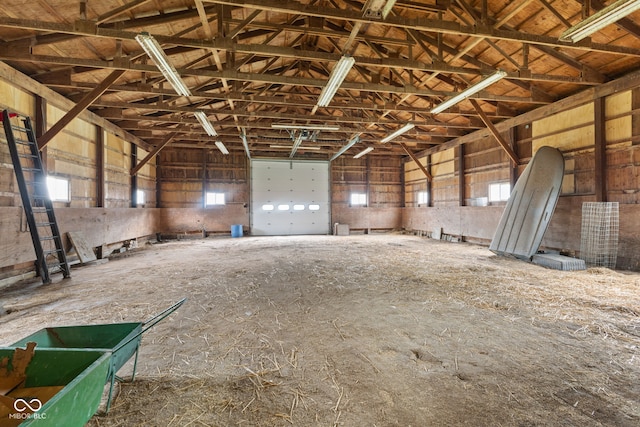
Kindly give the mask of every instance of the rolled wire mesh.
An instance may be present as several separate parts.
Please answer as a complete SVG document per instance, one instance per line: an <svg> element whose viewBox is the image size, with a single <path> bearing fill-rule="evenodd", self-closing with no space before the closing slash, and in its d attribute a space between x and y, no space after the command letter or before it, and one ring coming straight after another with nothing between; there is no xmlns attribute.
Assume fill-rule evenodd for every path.
<svg viewBox="0 0 640 427"><path fill-rule="evenodd" d="M617 259L619 230L619 206L618 202L584 202L582 208L581 242L580 251L580 258L583 259L588 266L601 266L609 268L615 268Z"/></svg>

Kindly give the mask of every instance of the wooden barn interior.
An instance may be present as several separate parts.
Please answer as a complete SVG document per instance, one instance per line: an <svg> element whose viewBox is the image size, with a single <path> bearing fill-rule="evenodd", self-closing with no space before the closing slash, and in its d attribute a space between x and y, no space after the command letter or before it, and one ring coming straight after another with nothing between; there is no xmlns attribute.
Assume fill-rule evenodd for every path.
<svg viewBox="0 0 640 427"><path fill-rule="evenodd" d="M399 425L639 425L640 413L640 0L563 0L35 0L4 3L0 11L0 108L5 111L0 139L0 346L7 347L44 327L138 322L142 326L184 297L185 303L137 338L139 350L115 377L113 365L96 381L102 402L58 397L68 386L30 412L29 422L46 413L58 417L58 425L208 425L384 426ZM489 250L514 187L542 146L559 150L564 162L555 208L537 251L585 261L584 270L553 269ZM56 214L51 240L60 239L65 263L43 272L47 252L34 241L28 209L10 145L29 145L38 153L49 202ZM597 226L595 242L587 238L585 205L614 208L616 218ZM607 263L585 258L586 247L607 240ZM0 416L0 425L18 425L16 399ZM33 361L55 353L36 346ZM8 369L0 348L0 377Z"/></svg>

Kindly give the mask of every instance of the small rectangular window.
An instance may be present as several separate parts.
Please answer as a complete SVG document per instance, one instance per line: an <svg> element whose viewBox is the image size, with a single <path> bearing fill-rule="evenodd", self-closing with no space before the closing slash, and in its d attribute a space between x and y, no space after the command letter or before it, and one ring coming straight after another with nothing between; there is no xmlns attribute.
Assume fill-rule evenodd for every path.
<svg viewBox="0 0 640 427"><path fill-rule="evenodd" d="M290 207L288 204L281 204L279 205L278 206L278 210L281 211L288 211Z"/></svg>
<svg viewBox="0 0 640 427"><path fill-rule="evenodd" d="M489 202L494 202L507 201L509 198L511 189L510 187L510 183L493 183L489 185L489 197L488 195Z"/></svg>
<svg viewBox="0 0 640 427"><path fill-rule="evenodd" d="M428 197L428 192L426 191L419 191L417 194L417 204L420 205L428 205L429 202Z"/></svg>
<svg viewBox="0 0 640 427"><path fill-rule="evenodd" d="M136 204L139 205L143 205L146 203L145 196L145 192L142 190L136 190Z"/></svg>
<svg viewBox="0 0 640 427"><path fill-rule="evenodd" d="M305 209L305 205L301 204L297 204L293 205L293 210L296 211L303 211Z"/></svg>
<svg viewBox="0 0 640 427"><path fill-rule="evenodd" d="M367 204L367 198L365 193L352 193L351 196L351 206L363 206Z"/></svg>
<svg viewBox="0 0 640 427"><path fill-rule="evenodd" d="M225 193L211 192L207 192L206 195L205 202L205 206L221 205L225 205Z"/></svg>
<svg viewBox="0 0 640 427"><path fill-rule="evenodd" d="M70 202L69 180L67 179L50 176L47 176L46 180L47 182L47 186L50 198L53 201Z"/></svg>
<svg viewBox="0 0 640 427"><path fill-rule="evenodd" d="M262 205L262 210L267 211L273 211L274 209L274 205L270 204L266 204Z"/></svg>
<svg viewBox="0 0 640 427"><path fill-rule="evenodd" d="M318 211L320 208L321 207L317 204L310 204L309 206L309 210L312 211Z"/></svg>

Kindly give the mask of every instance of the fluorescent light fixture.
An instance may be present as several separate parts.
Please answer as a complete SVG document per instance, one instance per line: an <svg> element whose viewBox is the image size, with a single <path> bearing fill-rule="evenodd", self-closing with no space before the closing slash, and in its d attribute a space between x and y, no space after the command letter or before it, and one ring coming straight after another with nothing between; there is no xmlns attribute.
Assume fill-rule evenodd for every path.
<svg viewBox="0 0 640 427"><path fill-rule="evenodd" d="M213 126L209 120L205 112L201 111L198 111L194 113L197 119L200 123L204 129L206 133L210 136L217 136L217 133Z"/></svg>
<svg viewBox="0 0 640 427"><path fill-rule="evenodd" d="M362 151L354 156L354 157L352 158L357 159L374 150L374 147L368 147Z"/></svg>
<svg viewBox="0 0 640 427"><path fill-rule="evenodd" d="M490 75L479 82L469 87L462 92L433 108L429 113L437 114L447 109L482 90L505 77L507 73L503 71L498 71L495 73Z"/></svg>
<svg viewBox="0 0 640 427"><path fill-rule="evenodd" d="M177 93L182 96L192 96L191 92L182 79L175 68L170 62L162 48L154 37L147 33L141 33L136 36L135 39L154 62L156 66L166 79L172 86Z"/></svg>
<svg viewBox="0 0 640 427"><path fill-rule="evenodd" d="M335 125L320 125L308 124L310 125L287 123L272 123L270 128L277 129L288 129L311 130L323 130L336 131L340 130L340 127Z"/></svg>
<svg viewBox="0 0 640 427"><path fill-rule="evenodd" d="M355 62L354 57L343 55L331 72L328 82L321 92L317 102L317 107L327 107L333 98L336 92L349 72Z"/></svg>
<svg viewBox="0 0 640 427"><path fill-rule="evenodd" d="M294 139L294 143L289 157L292 158L295 154L297 150L301 144L303 139L303 132L299 132L297 136Z"/></svg>
<svg viewBox="0 0 640 427"><path fill-rule="evenodd" d="M243 146L245 150L247 158L251 159L251 157L247 139L246 134L244 129L243 127L240 135L241 141L242 139Z"/></svg>
<svg viewBox="0 0 640 427"><path fill-rule="evenodd" d="M393 7L397 0L368 0L363 8L365 17L374 18L380 18L385 19Z"/></svg>
<svg viewBox="0 0 640 427"><path fill-rule="evenodd" d="M300 146L299 148L298 146L298 150L319 150L322 148L320 147L304 147ZM280 145L270 145L270 149L271 148L290 149L291 147L290 146Z"/></svg>
<svg viewBox="0 0 640 427"><path fill-rule="evenodd" d="M381 143L386 143L400 135L401 135L414 128L416 126L412 123L408 123L403 126L403 127L388 135L381 140Z"/></svg>
<svg viewBox="0 0 640 427"><path fill-rule="evenodd" d="M215 141L215 144L220 151L225 155L228 155L229 153L229 152L225 145L220 141Z"/></svg>
<svg viewBox="0 0 640 427"><path fill-rule="evenodd" d="M615 22L640 8L640 0L618 0L589 17L562 33L559 38L560 41L567 41L575 43L587 37L605 27Z"/></svg>
<svg viewBox="0 0 640 427"><path fill-rule="evenodd" d="M359 142L361 133L358 133L344 146L335 154L331 157L330 161L333 161L349 149L358 142Z"/></svg>

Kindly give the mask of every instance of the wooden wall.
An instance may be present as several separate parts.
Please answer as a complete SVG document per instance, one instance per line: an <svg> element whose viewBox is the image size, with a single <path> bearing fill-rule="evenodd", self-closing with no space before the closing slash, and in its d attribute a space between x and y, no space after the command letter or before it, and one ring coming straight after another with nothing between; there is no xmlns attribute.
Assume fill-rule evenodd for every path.
<svg viewBox="0 0 640 427"><path fill-rule="evenodd" d="M160 231L164 233L191 233L204 231L208 233L229 233L232 224L241 224L249 231L249 164L244 152L232 152L228 155L224 155L216 148L201 148L195 149L169 147L160 153L159 165L157 170L159 206L163 208L160 224ZM205 192L225 193L225 206L204 206Z"/></svg>
<svg viewBox="0 0 640 427"><path fill-rule="evenodd" d="M249 164L243 152L222 155L217 149L178 149L168 148L161 152L158 169L159 206L166 209L161 216L162 231L167 233L197 232L203 229L208 232L229 232L231 224L242 224L249 231L249 205L250 199ZM346 156L340 157L331 164L332 222L348 223L355 230L388 230L401 228L402 187L401 158L389 159L369 155L359 160ZM204 191L225 192L227 205L204 208ZM350 206L350 195L354 192L367 194L368 206Z"/></svg>
<svg viewBox="0 0 640 427"><path fill-rule="evenodd" d="M154 234L159 226L159 212L154 209L131 209L132 179L129 172L132 165L132 147L142 142L105 120L85 110L49 142L42 152L43 161L47 174L69 180L70 202L54 202L61 232L83 231L89 245L94 247L112 244ZM33 269L34 254L5 137L3 130L0 134L0 237L0 278L11 275L14 270ZM0 107L31 117L34 129L43 128L48 129L65 115L74 104L56 93L0 62ZM147 197L146 207L155 208L155 160L151 160L138 174L137 188L144 190ZM147 155L145 150L137 148L138 159ZM38 120L42 120L47 123L43 126Z"/></svg>
<svg viewBox="0 0 640 427"><path fill-rule="evenodd" d="M491 241L505 202L497 202L490 206L480 206L488 195L489 184L496 182L515 182L537 150L544 145L559 148L565 159L565 171L559 203L543 242L543 248L572 251L579 254L580 242L581 209L583 201L608 201L620 203L620 239L618 267L625 269L640 269L640 150L640 89L613 92L609 95L546 115L530 122L519 123L501 133L503 138L511 144L521 161L515 168L494 137L484 134L475 139L467 138L464 145L434 152L428 151L417 157L434 176L430 184L412 160L404 164L406 206L403 212L403 228L430 233L441 228L446 233L463 237L467 240L487 244ZM431 189L430 207L417 207L413 200L416 193L425 188Z"/></svg>
<svg viewBox="0 0 640 427"><path fill-rule="evenodd" d="M352 230L388 230L401 228L401 213L400 209L403 205L403 185L401 172L402 164L402 159L398 157L389 158L370 154L355 160L351 156L345 155L339 157L331 163L331 207L332 223L340 223L349 224ZM363 193L367 195L367 206L350 206L351 193Z"/></svg>

